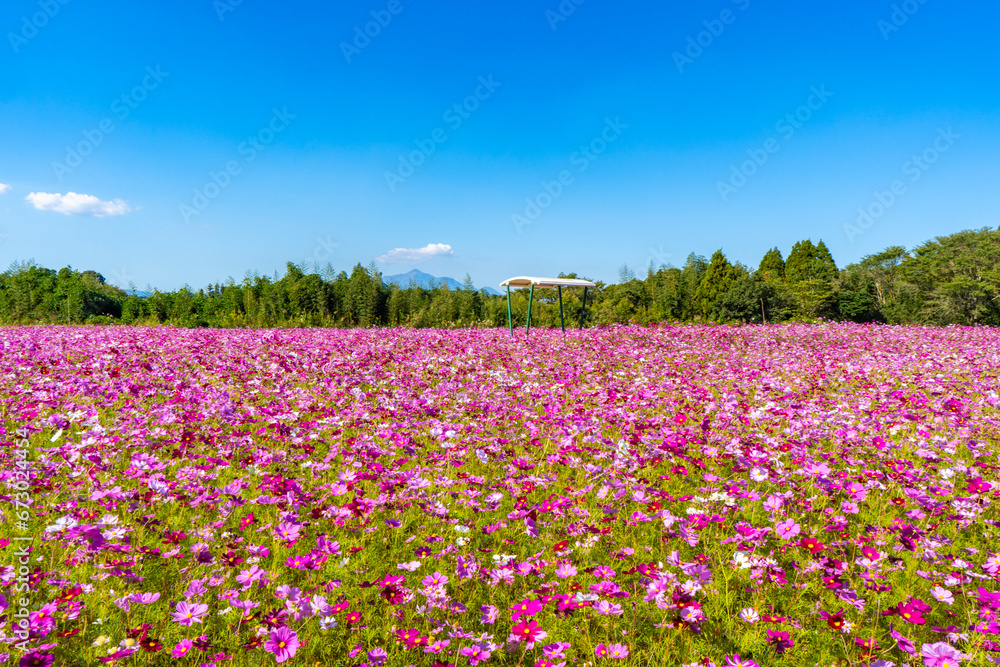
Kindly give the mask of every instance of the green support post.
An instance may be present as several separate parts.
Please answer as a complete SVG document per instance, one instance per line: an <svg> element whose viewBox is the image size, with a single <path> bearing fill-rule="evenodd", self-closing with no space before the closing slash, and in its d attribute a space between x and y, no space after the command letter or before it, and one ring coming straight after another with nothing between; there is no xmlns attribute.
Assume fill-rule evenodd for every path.
<svg viewBox="0 0 1000 667"><path fill-rule="evenodd" d="M558 290L560 310L560 317L562 329L563 334L565 334L565 326L563 306L562 293L561 286L558 286Z"/></svg>
<svg viewBox="0 0 1000 667"><path fill-rule="evenodd" d="M587 297L587 292L588 288L584 287L582 306L580 318L580 329L584 328L583 327L585 314L586 303Z"/></svg>
<svg viewBox="0 0 1000 667"><path fill-rule="evenodd" d="M526 330L526 335L530 330L531 316L533 297L533 292L534 286L533 282L530 286L529 295L529 300L527 317Z"/></svg>
<svg viewBox="0 0 1000 667"><path fill-rule="evenodd" d="M512 314L511 303L510 286L508 283L507 288L507 295L508 317L508 321L509 325L510 335L513 336L513 331Z"/></svg>

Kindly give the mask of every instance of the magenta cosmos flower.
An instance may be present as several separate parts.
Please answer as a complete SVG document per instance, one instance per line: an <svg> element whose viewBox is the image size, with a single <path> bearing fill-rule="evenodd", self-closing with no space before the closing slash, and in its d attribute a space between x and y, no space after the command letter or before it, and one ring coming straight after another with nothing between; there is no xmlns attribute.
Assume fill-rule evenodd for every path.
<svg viewBox="0 0 1000 667"><path fill-rule="evenodd" d="M19 667L50 667L54 661L54 656L50 654L37 651L33 651L22 656L19 662Z"/></svg>
<svg viewBox="0 0 1000 667"><path fill-rule="evenodd" d="M741 658L740 654L735 654L733 655L727 655L725 658L726 662L725 663L726 667L759 667L758 663L752 660Z"/></svg>
<svg viewBox="0 0 1000 667"><path fill-rule="evenodd" d="M278 663L283 662L293 657L297 651L299 644L298 636L295 632L287 628L279 628L272 631L269 640L263 645L266 650L274 655Z"/></svg>
<svg viewBox="0 0 1000 667"><path fill-rule="evenodd" d="M516 636L519 640L525 641L530 644L544 638L548 635L538 626L537 621L533 621L519 623L512 628L512 634Z"/></svg>
<svg viewBox="0 0 1000 667"><path fill-rule="evenodd" d="M594 653L596 657L608 657L614 659L624 659L630 654L627 646L620 644L612 644L608 645L600 644L595 647Z"/></svg>
<svg viewBox="0 0 1000 667"><path fill-rule="evenodd" d="M191 651L194 646L194 642L189 639L182 639L174 648L171 653L172 657L180 658L186 656Z"/></svg>
<svg viewBox="0 0 1000 667"><path fill-rule="evenodd" d="M509 608L514 611L513 612L511 620L517 622L522 615L533 616L541 610L543 606L539 600L535 599L525 599Z"/></svg>

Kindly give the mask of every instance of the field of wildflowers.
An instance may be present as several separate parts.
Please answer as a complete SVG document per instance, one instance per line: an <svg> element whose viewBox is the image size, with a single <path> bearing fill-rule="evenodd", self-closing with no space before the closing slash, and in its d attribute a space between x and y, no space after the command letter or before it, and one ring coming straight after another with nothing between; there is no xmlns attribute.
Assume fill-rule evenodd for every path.
<svg viewBox="0 0 1000 667"><path fill-rule="evenodd" d="M1000 662L1000 474L1000 331L982 328L903 328L840 325L620 328L511 337L504 330L232 331L112 328L23 328L0 330L0 663L16 665L386 665L515 665L539 667L645 665L983 665Z"/></svg>

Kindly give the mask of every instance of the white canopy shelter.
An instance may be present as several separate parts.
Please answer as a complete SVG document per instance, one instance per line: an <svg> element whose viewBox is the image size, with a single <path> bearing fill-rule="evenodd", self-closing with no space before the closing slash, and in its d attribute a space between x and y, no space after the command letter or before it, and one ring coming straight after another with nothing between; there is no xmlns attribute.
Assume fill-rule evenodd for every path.
<svg viewBox="0 0 1000 667"><path fill-rule="evenodd" d="M558 278L547 278L537 277L519 276L506 280L499 285L502 287L528 287L532 285L536 287L552 289L560 287L586 287L584 288L596 287L595 283L585 280L580 279Z"/></svg>
<svg viewBox="0 0 1000 667"><path fill-rule="evenodd" d="M565 326L562 297L562 287L584 287L583 298L580 320L580 328L582 328L585 314L587 290L592 287L596 287L595 283L587 280L563 278L551 278L524 276L517 276L504 281L499 285L507 289L508 315L508 322L511 335L513 335L513 323L510 293L511 287L520 288L529 287L529 298L526 328L526 332L530 331L531 313L534 289L557 289L559 294L560 318L563 332L565 333Z"/></svg>

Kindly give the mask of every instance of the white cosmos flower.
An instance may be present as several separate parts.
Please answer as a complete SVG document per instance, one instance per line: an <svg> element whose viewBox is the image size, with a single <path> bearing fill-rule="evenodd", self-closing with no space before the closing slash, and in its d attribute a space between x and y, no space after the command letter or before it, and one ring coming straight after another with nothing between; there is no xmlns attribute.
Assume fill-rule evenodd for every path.
<svg viewBox="0 0 1000 667"><path fill-rule="evenodd" d="M79 522L71 516L67 515L56 520L54 524L46 527L44 532L60 532L75 527Z"/></svg>

